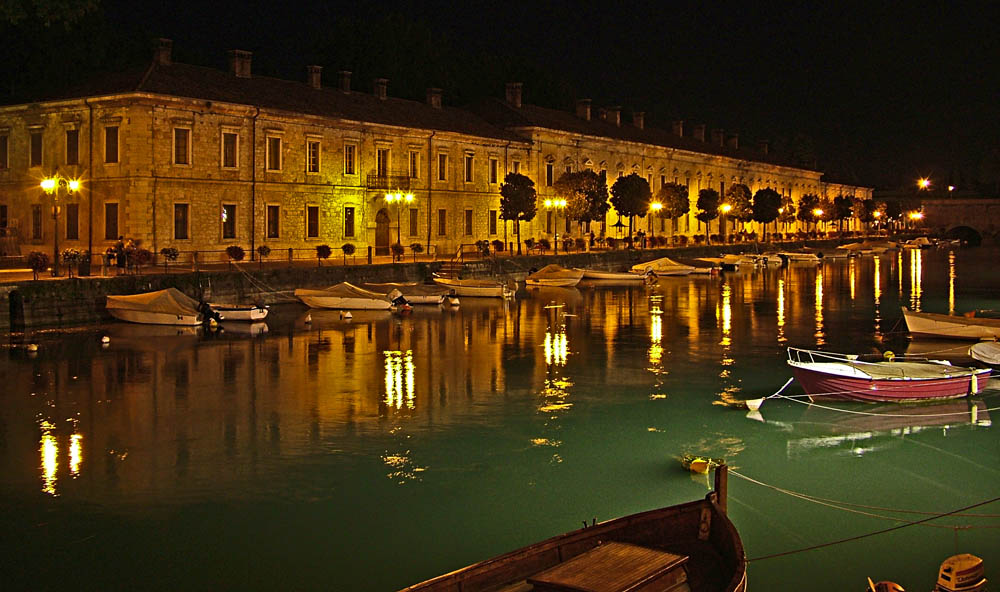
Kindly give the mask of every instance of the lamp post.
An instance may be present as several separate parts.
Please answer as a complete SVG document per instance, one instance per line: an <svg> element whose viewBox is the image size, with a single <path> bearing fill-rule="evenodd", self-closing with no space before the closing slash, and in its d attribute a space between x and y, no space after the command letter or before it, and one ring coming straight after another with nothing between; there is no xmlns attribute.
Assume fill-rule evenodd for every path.
<svg viewBox="0 0 1000 592"><path fill-rule="evenodd" d="M60 190L66 190L67 196L79 190L79 181L75 179L70 179L58 174L54 175L56 176L43 179L40 185L43 190L53 198L53 203L52 208L54 224L53 235L54 249L53 253L52 276L56 277L60 276L59 263L60 256L58 246L59 194Z"/></svg>
<svg viewBox="0 0 1000 592"><path fill-rule="evenodd" d="M650 206L651 211L658 217L663 208L663 204L659 202L652 202ZM651 236L655 238L655 221L651 225Z"/></svg>
<svg viewBox="0 0 1000 592"><path fill-rule="evenodd" d="M926 178L921 178L917 180L917 186L919 190L929 190L932 184L930 179Z"/></svg>
<svg viewBox="0 0 1000 592"><path fill-rule="evenodd" d="M412 193L387 193L385 196L385 200L389 203L395 203L397 211L397 244L401 245L400 231L401 223L401 208L404 201L408 204L413 202L415 198Z"/></svg>
<svg viewBox="0 0 1000 592"><path fill-rule="evenodd" d="M814 208L812 212L814 219L814 230L818 231L818 223L821 217L824 213L823 209L818 208Z"/></svg>
<svg viewBox="0 0 1000 592"><path fill-rule="evenodd" d="M732 205L727 203L722 203L719 208L721 214L720 217L720 235L721 239L725 244L726 240L726 214L732 210Z"/></svg>
<svg viewBox="0 0 1000 592"><path fill-rule="evenodd" d="M546 199L544 203L545 207L554 209L553 221L554 231L554 254L558 254L558 244L559 240L558 225L558 211L561 209L566 207L567 203L566 199Z"/></svg>

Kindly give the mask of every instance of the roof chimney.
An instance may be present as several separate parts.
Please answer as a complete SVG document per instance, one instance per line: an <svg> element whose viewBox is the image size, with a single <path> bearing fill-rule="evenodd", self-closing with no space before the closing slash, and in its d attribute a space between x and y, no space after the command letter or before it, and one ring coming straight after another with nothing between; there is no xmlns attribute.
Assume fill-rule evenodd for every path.
<svg viewBox="0 0 1000 592"><path fill-rule="evenodd" d="M683 137L684 120L676 120L672 122L672 130L674 134L679 137Z"/></svg>
<svg viewBox="0 0 1000 592"><path fill-rule="evenodd" d="M522 83L518 82L511 82L506 84L506 102L511 106L515 108L521 108L522 104Z"/></svg>
<svg viewBox="0 0 1000 592"><path fill-rule="evenodd" d="M342 93L351 93L351 71L343 70L338 70L338 85Z"/></svg>
<svg viewBox="0 0 1000 592"><path fill-rule="evenodd" d="M591 121L591 99L580 99L576 101L576 116L587 121Z"/></svg>
<svg viewBox="0 0 1000 592"><path fill-rule="evenodd" d="M172 58L171 54L172 50L172 40L164 38L159 38L154 49L154 62L159 65L172 65Z"/></svg>
<svg viewBox="0 0 1000 592"><path fill-rule="evenodd" d="M315 89L321 89L321 78L322 66L314 65L309 65L307 68L307 78L309 86Z"/></svg>
<svg viewBox="0 0 1000 592"><path fill-rule="evenodd" d="M760 140L758 144L759 146L759 150L762 154L767 155L769 150L769 140Z"/></svg>
<svg viewBox="0 0 1000 592"><path fill-rule="evenodd" d="M427 104L434 108L438 109L442 109L442 89L438 88L428 88L426 92L426 98Z"/></svg>
<svg viewBox="0 0 1000 592"><path fill-rule="evenodd" d="M387 97L387 91L388 79L384 78L375 78L374 81L374 92L379 100L385 100Z"/></svg>
<svg viewBox="0 0 1000 592"><path fill-rule="evenodd" d="M734 132L728 135L726 141L727 147L733 150L739 150L739 134Z"/></svg>
<svg viewBox="0 0 1000 592"><path fill-rule="evenodd" d="M696 124L693 128L693 135L695 139L705 143L705 138L706 124Z"/></svg>
<svg viewBox="0 0 1000 592"><path fill-rule="evenodd" d="M636 128L640 129L644 129L644 112L638 111L633 111L633 123Z"/></svg>
<svg viewBox="0 0 1000 592"><path fill-rule="evenodd" d="M607 121L612 124L616 126L620 127L621 123L621 107L617 106L612 107L607 107Z"/></svg>
<svg viewBox="0 0 1000 592"><path fill-rule="evenodd" d="M720 129L712 129L712 143L717 146L724 147L724 141L725 137L724 130Z"/></svg>
<svg viewBox="0 0 1000 592"><path fill-rule="evenodd" d="M244 78L251 78L251 64L252 52L241 50L231 50L228 52L229 56L230 72L237 77Z"/></svg>

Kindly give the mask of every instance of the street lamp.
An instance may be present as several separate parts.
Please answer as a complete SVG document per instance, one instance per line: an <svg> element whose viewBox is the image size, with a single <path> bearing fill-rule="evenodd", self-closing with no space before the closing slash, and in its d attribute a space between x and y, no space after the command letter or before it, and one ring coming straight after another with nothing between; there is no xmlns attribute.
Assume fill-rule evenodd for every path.
<svg viewBox="0 0 1000 592"><path fill-rule="evenodd" d="M650 204L650 208L656 215L658 217L663 208L663 204L659 202L653 202ZM651 226L651 236L655 237L655 221Z"/></svg>
<svg viewBox="0 0 1000 592"><path fill-rule="evenodd" d="M554 254L558 254L558 244L559 240L558 227L558 211L561 209L566 207L567 203L566 199L546 199L544 203L546 208L553 208L555 212L553 217L554 235Z"/></svg>
<svg viewBox="0 0 1000 592"><path fill-rule="evenodd" d="M917 187L921 190L927 190L931 187L931 183L930 179L926 178L920 178L917 182Z"/></svg>
<svg viewBox="0 0 1000 592"><path fill-rule="evenodd" d="M824 212L821 208L815 208L812 212L814 219L814 230L818 230L818 223L820 219Z"/></svg>
<svg viewBox="0 0 1000 592"><path fill-rule="evenodd" d="M726 232L726 220L725 215L732 210L732 204L724 203L720 205L719 209L721 213L720 222L720 235L725 242Z"/></svg>
<svg viewBox="0 0 1000 592"><path fill-rule="evenodd" d="M52 269L52 276L57 277L60 275L59 266L59 261L60 257L58 243L59 194L59 190L65 190L67 196L78 191L80 184L78 180L64 177L56 173L54 177L46 178L41 181L40 185L43 190L53 198L52 213L53 211L54 226L53 235L54 247Z"/></svg>
<svg viewBox="0 0 1000 592"><path fill-rule="evenodd" d="M387 193L385 196L385 200L389 203L395 203L397 211L397 244L401 244L400 234L401 218L400 214L402 203L404 201L408 204L412 203L414 199L414 195L410 193L405 194L401 193Z"/></svg>

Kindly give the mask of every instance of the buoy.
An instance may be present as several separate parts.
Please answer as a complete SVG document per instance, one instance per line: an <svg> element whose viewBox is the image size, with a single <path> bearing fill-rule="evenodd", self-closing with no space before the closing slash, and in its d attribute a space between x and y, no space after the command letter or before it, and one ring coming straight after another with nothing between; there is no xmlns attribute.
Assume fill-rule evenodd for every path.
<svg viewBox="0 0 1000 592"><path fill-rule="evenodd" d="M894 361L895 355L891 350L886 350L883 354L883 356L885 360L890 362Z"/></svg>
<svg viewBox="0 0 1000 592"><path fill-rule="evenodd" d="M101 343L105 344L109 344L110 342L110 337L105 335L106 336L102 336L101 341Z"/></svg>
<svg viewBox="0 0 1000 592"><path fill-rule="evenodd" d="M750 411L758 411L760 408L765 398L758 398L756 399L745 400L745 404Z"/></svg>
<svg viewBox="0 0 1000 592"><path fill-rule="evenodd" d="M350 311L346 311L342 313L342 317L345 319L352 319L353 317L352 313Z"/></svg>
<svg viewBox="0 0 1000 592"><path fill-rule="evenodd" d="M28 352L37 352L38 350L38 345L33 343L27 345L26 348Z"/></svg>
<svg viewBox="0 0 1000 592"><path fill-rule="evenodd" d="M971 382L970 389L972 395L978 394L978 382L977 375L974 373L971 378Z"/></svg>
<svg viewBox="0 0 1000 592"><path fill-rule="evenodd" d="M311 314L307 314L304 320L305 324L311 324L312 322Z"/></svg>

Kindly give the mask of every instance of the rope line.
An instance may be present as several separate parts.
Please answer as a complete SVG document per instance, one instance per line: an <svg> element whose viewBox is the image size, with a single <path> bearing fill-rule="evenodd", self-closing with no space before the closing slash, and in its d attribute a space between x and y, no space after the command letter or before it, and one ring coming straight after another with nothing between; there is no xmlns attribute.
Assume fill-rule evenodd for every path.
<svg viewBox="0 0 1000 592"><path fill-rule="evenodd" d="M236 264L236 269L240 271L252 285L262 292L267 292L273 294L282 299L290 301L297 301L297 299L287 294L287 291L281 291L275 290L261 280L257 280L253 276Z"/></svg>
<svg viewBox="0 0 1000 592"><path fill-rule="evenodd" d="M783 395L776 398L787 399L796 403L821 409L855 415L886 417L913 418L941 417L958 416L969 416L972 412L971 408L967 411L931 414L905 414L877 413L844 409L818 404L808 401L801 401L794 397ZM1000 407L990 407L977 410L980 413L1000 410Z"/></svg>

